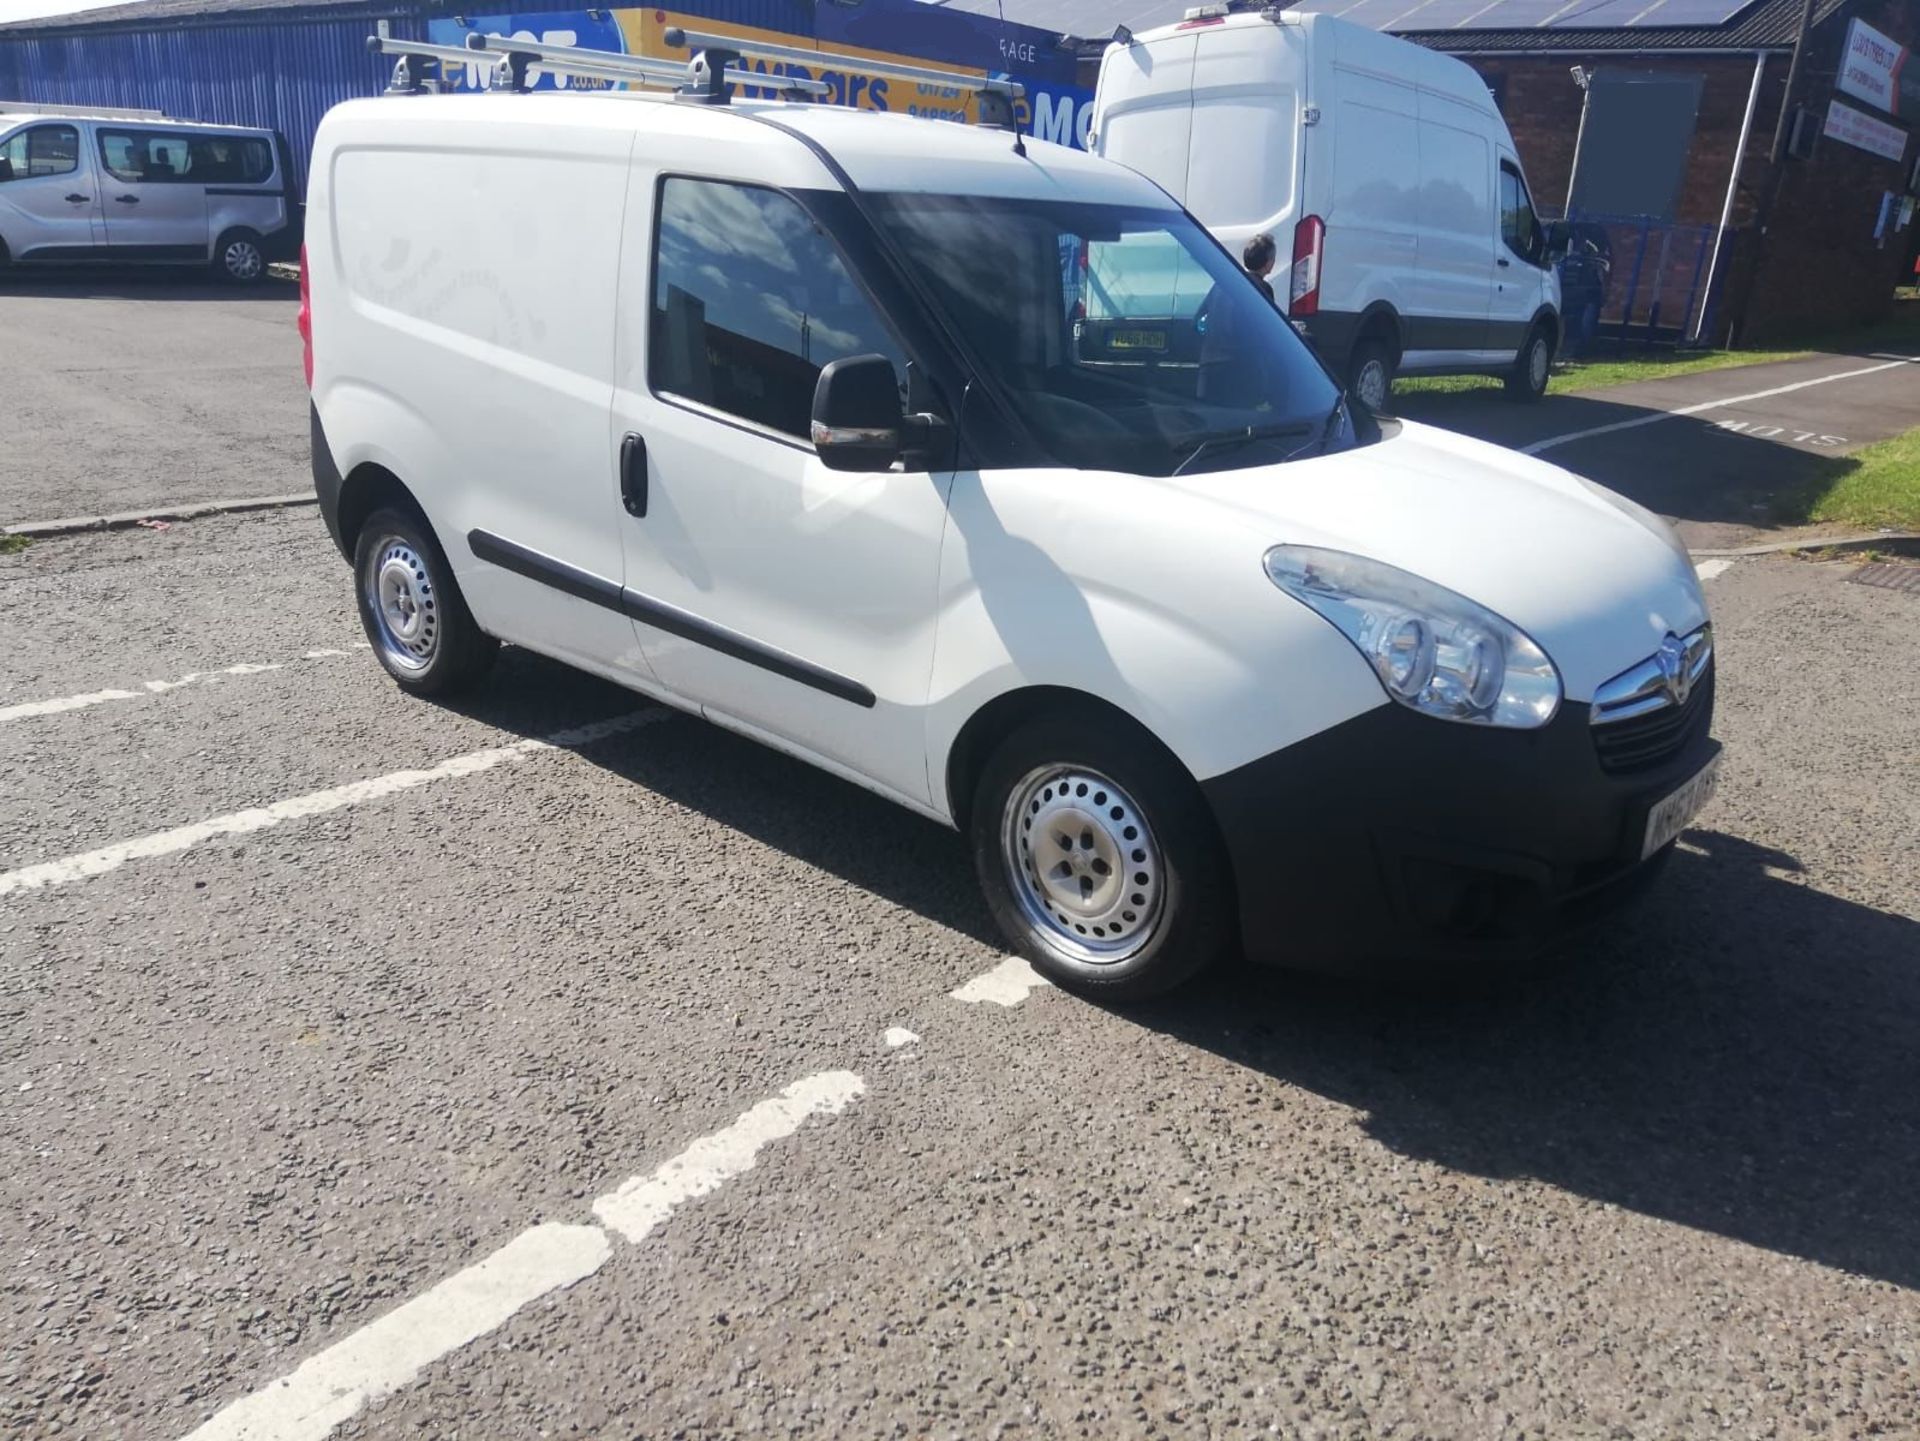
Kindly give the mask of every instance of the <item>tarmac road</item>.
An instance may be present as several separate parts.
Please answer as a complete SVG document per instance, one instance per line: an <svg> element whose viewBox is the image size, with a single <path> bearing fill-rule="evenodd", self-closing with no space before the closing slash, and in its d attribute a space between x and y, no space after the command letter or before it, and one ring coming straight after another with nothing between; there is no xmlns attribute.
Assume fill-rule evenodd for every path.
<svg viewBox="0 0 1920 1441"><path fill-rule="evenodd" d="M1720 634L1725 786L1645 904L1524 984L1381 994L1271 975L1226 974L1169 1003L1118 1013L1026 985L994 942L956 837L769 751L512 649L488 689L457 711L403 698L360 646L345 569L309 509L42 541L0 570L0 1430L34 1438L224 1436L1595 1436L1912 1434L1920 1305L1920 984L1919 597L1848 583L1849 566L1742 560L1708 582Z"/></svg>

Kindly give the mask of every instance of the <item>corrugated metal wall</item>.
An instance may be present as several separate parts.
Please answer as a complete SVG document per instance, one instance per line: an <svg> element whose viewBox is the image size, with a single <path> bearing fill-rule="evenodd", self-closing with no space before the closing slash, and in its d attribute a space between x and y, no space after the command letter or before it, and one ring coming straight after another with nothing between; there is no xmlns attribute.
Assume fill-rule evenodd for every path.
<svg viewBox="0 0 1920 1441"><path fill-rule="evenodd" d="M260 24L179 27L153 31L78 31L65 35L0 37L0 97L67 105L163 109L169 116L280 129L289 141L303 194L311 141L323 113L343 99L380 93L392 64L364 48L376 18L364 15L349 19L303 19ZM425 31L411 16L391 14L392 34L418 39Z"/></svg>

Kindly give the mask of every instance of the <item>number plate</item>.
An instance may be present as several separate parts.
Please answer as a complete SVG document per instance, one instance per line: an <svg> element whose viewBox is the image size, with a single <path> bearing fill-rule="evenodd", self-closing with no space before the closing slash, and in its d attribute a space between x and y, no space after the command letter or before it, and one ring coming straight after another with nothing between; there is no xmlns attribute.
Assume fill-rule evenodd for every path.
<svg viewBox="0 0 1920 1441"><path fill-rule="evenodd" d="M1717 754L1706 766L1655 805L1648 816L1641 854L1643 860L1651 856L1678 837L1716 792L1722 758Z"/></svg>
<svg viewBox="0 0 1920 1441"><path fill-rule="evenodd" d="M1134 329L1130 330L1118 330L1111 332L1109 342L1111 349L1139 349L1164 350L1166 346L1166 333L1159 331Z"/></svg>

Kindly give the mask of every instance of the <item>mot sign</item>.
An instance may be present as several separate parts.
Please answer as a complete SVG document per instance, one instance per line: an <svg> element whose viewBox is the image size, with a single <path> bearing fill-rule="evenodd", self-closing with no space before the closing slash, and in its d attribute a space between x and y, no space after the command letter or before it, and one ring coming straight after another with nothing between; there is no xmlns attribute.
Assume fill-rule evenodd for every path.
<svg viewBox="0 0 1920 1441"><path fill-rule="evenodd" d="M1911 58L1909 49L1859 19L1851 20L1840 70L1836 80L1836 89L1864 100L1893 115L1911 116L1920 111L1920 67L1910 71L1907 65Z"/></svg>
<svg viewBox="0 0 1920 1441"><path fill-rule="evenodd" d="M1832 138L1896 162L1904 156L1908 133L1900 127L1886 123L1844 104L1834 99L1830 103L1823 133Z"/></svg>

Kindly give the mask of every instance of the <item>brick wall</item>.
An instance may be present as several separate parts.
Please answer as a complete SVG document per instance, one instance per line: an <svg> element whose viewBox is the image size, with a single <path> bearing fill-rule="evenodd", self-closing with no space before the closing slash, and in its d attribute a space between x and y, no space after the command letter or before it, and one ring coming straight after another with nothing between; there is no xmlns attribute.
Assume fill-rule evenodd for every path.
<svg viewBox="0 0 1920 1441"><path fill-rule="evenodd" d="M1725 339L1731 329L1743 344L1767 343L1869 322L1887 314L1910 249L1911 228L1876 245L1871 234L1883 192L1899 191L1914 154L1912 142L1902 165L1822 136L1809 162L1787 162L1765 241L1752 230L1757 210L1774 177L1768 159L1789 69L1787 54L1770 56L1762 75L1759 101L1741 172L1712 339ZM1583 95L1568 73L1573 65L1701 75L1704 80L1693 142L1676 207L1676 224L1713 226L1719 219L1754 68L1753 55L1652 57L1601 53L1511 58L1474 57L1469 61L1497 89L1539 207L1554 214L1564 209ZM1800 99L1823 119L1852 14L1896 39L1920 48L1920 7L1911 0L1862 0L1830 18L1815 30L1802 75ZM1885 119L1864 102L1847 102Z"/></svg>

